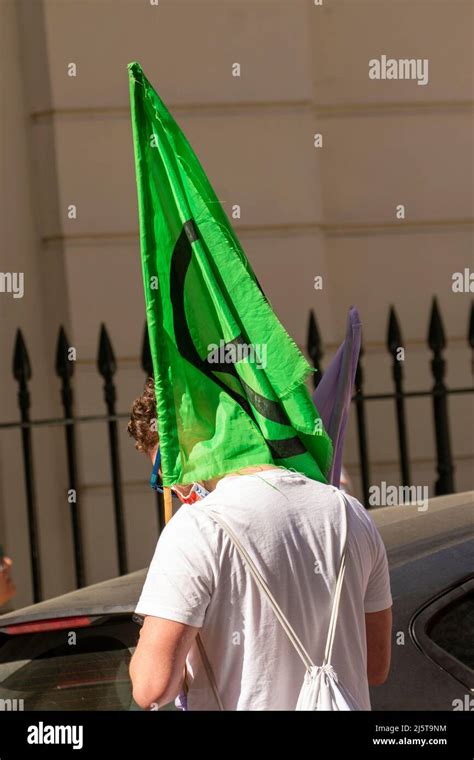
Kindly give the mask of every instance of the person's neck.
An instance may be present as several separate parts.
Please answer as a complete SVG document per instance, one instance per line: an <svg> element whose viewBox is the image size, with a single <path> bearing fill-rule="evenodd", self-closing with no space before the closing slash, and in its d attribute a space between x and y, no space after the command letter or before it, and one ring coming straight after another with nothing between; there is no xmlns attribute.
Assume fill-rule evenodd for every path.
<svg viewBox="0 0 474 760"><path fill-rule="evenodd" d="M211 492L216 488L218 482L226 478L241 475L247 475L262 471L269 470L279 469L278 467L272 464L264 464L260 465L255 465L243 468L208 480L202 481L203 484L206 489Z"/></svg>

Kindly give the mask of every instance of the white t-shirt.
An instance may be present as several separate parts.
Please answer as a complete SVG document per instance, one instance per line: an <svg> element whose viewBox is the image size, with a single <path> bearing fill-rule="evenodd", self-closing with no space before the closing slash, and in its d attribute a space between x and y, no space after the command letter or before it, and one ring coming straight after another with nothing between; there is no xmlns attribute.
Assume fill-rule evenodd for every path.
<svg viewBox="0 0 474 760"><path fill-rule="evenodd" d="M343 547L344 513L335 489L288 470L278 469L222 478L213 492L197 504L181 506L161 534L136 610L141 615L152 615L199 627L205 649L212 666L225 710L294 710L304 677L304 666L277 620L267 598L262 596L226 534L206 512L209 508L220 513L244 545L315 664L322 664L329 620L331 600ZM390 607L392 602L385 548L370 515L355 498L349 496L347 561L332 661L340 680L363 709L370 709L366 664L365 612L376 612ZM188 710L214 710L218 708L197 648L194 643L188 657L189 682Z"/></svg>

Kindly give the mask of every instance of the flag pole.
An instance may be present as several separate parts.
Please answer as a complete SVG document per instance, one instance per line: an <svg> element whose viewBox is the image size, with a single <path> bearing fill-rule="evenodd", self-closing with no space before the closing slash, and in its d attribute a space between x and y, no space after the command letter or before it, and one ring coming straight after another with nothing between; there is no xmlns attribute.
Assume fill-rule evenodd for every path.
<svg viewBox="0 0 474 760"><path fill-rule="evenodd" d="M172 495L170 487L163 487L164 505L164 513L165 525L168 523L172 516Z"/></svg>

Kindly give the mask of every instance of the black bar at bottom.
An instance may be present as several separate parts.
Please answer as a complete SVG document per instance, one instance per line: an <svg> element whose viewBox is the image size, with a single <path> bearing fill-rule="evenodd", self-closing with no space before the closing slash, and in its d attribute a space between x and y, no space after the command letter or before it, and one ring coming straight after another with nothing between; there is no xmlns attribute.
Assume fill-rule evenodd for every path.
<svg viewBox="0 0 474 760"><path fill-rule="evenodd" d="M321 750L330 743L331 751L341 757L389 757L446 758L460 760L472 760L473 713L469 711L431 712L272 712L265 711L241 712L189 712L163 711L149 712L129 710L122 712L99 711L95 712L0 712L1 760L12 760L19 757L58 758L75 757L74 746L78 750L77 757L95 758L103 753L110 757L136 757L138 747L155 746L158 737L163 746L173 740L187 755L202 745L203 735L207 736L206 753L211 757L220 756L231 735L233 750L248 754L249 741L253 752L262 752L263 757L272 757L272 752L281 749L281 743L290 736L299 737L300 748L314 749L320 744ZM216 748L215 753L207 751L211 745ZM68 738L70 743L60 743Z"/></svg>

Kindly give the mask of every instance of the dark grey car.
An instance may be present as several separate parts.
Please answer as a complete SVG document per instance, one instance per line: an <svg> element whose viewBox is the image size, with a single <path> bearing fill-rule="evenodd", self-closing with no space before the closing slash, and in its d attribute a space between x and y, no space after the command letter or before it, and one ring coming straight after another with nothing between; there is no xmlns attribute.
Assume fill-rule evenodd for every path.
<svg viewBox="0 0 474 760"><path fill-rule="evenodd" d="M147 570L141 570L0 616L0 709L51 710L121 710L138 709L133 701L128 671L129 662L139 636L139 627L132 617Z"/></svg>
<svg viewBox="0 0 474 760"><path fill-rule="evenodd" d="M414 506L386 507L372 512L386 544L390 563L394 609L393 656L391 673L385 685L372 689L372 708L383 710L433 710L474 709L474 492L432 499L426 512ZM132 698L128 667L138 636L139 628L132 615L146 575L145 569L0 616L0 709L51 710L137 710Z"/></svg>
<svg viewBox="0 0 474 760"><path fill-rule="evenodd" d="M392 665L389 677L385 684L371 690L372 708L382 710L474 710L474 491L431 499L425 512L412 505L381 508L373 513L388 552L393 600L393 632Z"/></svg>

